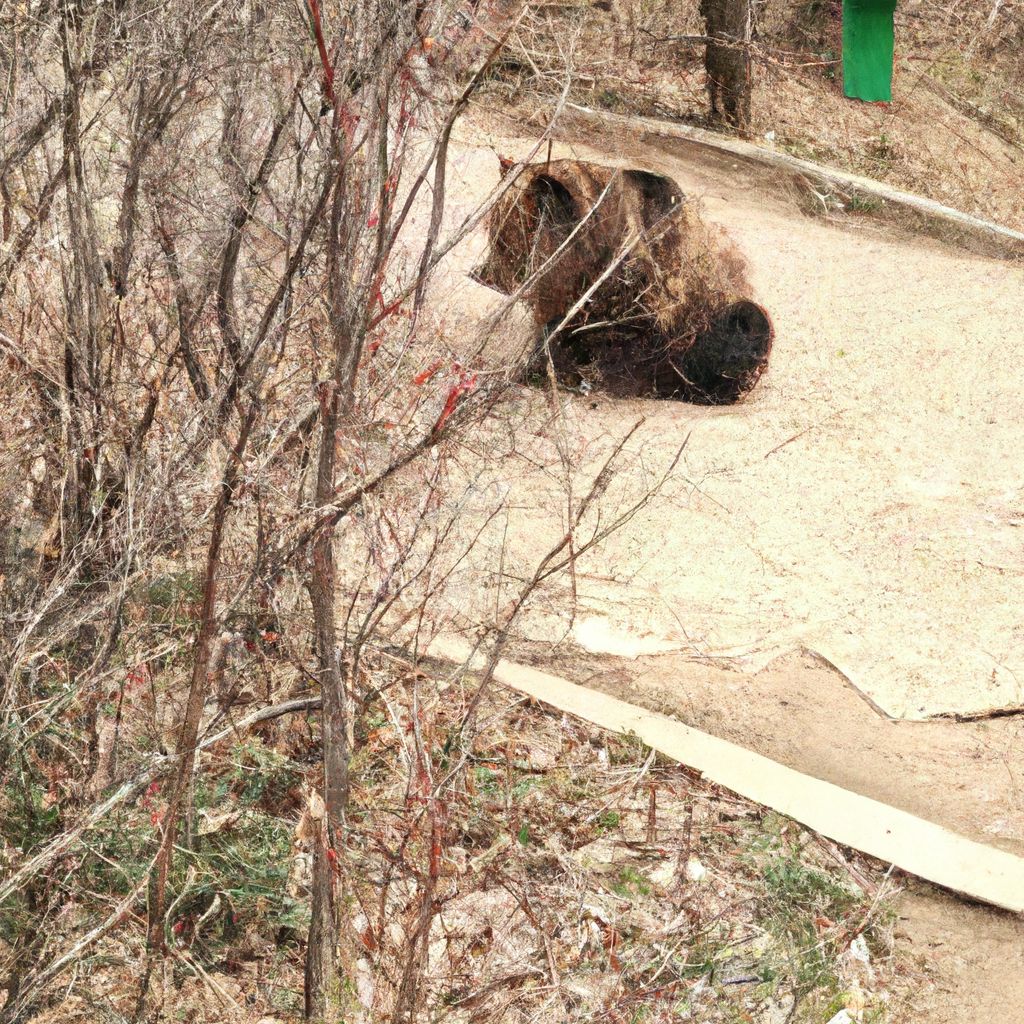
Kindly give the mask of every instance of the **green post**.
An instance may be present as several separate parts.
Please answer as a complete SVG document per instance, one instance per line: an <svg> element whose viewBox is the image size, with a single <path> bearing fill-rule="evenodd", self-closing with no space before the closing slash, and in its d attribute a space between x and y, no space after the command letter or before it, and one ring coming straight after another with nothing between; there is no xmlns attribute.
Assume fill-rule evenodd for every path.
<svg viewBox="0 0 1024 1024"><path fill-rule="evenodd" d="M894 46L894 33L893 16L897 0L843 0L843 69L844 93L847 97L870 101L891 101Z"/></svg>

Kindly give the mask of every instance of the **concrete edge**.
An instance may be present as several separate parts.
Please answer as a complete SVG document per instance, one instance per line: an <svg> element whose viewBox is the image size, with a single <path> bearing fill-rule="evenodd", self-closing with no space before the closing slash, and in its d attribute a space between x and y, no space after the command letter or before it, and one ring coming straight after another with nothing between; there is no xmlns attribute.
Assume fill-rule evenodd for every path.
<svg viewBox="0 0 1024 1024"><path fill-rule="evenodd" d="M617 733L633 733L655 750L701 772L704 777L750 800L776 810L840 844L854 848L934 884L987 904L1018 913L1024 912L1024 858L975 841L922 818L807 775L734 744L702 732L673 719L529 667L501 660L494 674L497 682L568 714ZM425 653L448 662L478 668L485 662L469 643L454 636L438 637Z"/></svg>
<svg viewBox="0 0 1024 1024"><path fill-rule="evenodd" d="M815 163L696 127L639 116L615 114L569 103L565 105L569 120L621 131L626 130L674 142L696 154L711 151L720 158L724 155L783 173L799 183L812 183L850 195L873 198L881 203L883 211L894 207L924 220L925 226L933 226L924 233L960 244L976 250L980 244L984 253L1006 259L1024 258L1024 233L979 218L918 195L901 191L874 180ZM934 230L934 225L943 225L947 230L943 232Z"/></svg>

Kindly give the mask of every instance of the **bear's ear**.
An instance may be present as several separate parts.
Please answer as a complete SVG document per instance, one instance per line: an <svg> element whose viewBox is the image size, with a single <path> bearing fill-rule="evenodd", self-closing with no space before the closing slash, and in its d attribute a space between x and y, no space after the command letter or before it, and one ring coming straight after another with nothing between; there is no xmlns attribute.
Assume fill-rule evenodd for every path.
<svg viewBox="0 0 1024 1024"><path fill-rule="evenodd" d="M503 175L508 173L515 165L516 161L514 160L498 154L498 158L501 171Z"/></svg>

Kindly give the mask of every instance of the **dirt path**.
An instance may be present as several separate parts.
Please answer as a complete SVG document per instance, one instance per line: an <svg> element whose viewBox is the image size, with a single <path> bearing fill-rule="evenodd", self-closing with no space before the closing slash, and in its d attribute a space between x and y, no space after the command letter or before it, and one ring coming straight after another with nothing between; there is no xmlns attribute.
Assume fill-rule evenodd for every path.
<svg viewBox="0 0 1024 1024"><path fill-rule="evenodd" d="M883 231L877 223L854 221L842 228L806 216L748 165L695 165L657 145L590 134L585 143L555 144L552 155L621 162L668 173L733 237L748 260L755 294L775 318L777 337L770 370L746 402L722 409L644 400L613 402L596 394L567 399L561 416L585 467L597 467L630 423L646 419L633 452L636 484L689 437L681 480L594 558L576 593L575 637L585 648L615 651L623 644L594 646L591 636L625 637L645 650L697 651L753 671L795 650L818 652L893 718L913 718L1024 706L1024 638L1016 608L1024 564L1024 495L1019 470L1019 396L1024 390L1024 341L1019 328L1019 296L1024 293L1024 269ZM494 474L494 482L523 494L523 513L506 536L526 562L553 538L561 525L548 513L565 502L551 473L558 453L537 450L534 468ZM488 138L466 140L453 167L467 201L479 200L498 177L495 153L526 154L532 140L512 137L507 126ZM464 276L481 256L480 235L452 268L449 301L465 310L480 306L482 289ZM555 625L533 621L526 635L551 640L568 618Z"/></svg>
<svg viewBox="0 0 1024 1024"><path fill-rule="evenodd" d="M555 653L557 671L578 682L677 717L690 724L810 774L948 826L979 841L1024 855L1024 716L977 722L894 722L879 715L841 675L812 655L789 655L756 674L743 674L669 654L630 660L574 653ZM551 650L534 644L533 660L551 664Z"/></svg>
<svg viewBox="0 0 1024 1024"><path fill-rule="evenodd" d="M895 934L921 966L925 979L916 999L902 1011L902 1024L987 1024L998 1021L1013 1024L1024 1019L1024 926L1020 921L921 887L908 890L899 904L900 924Z"/></svg>
<svg viewBox="0 0 1024 1024"><path fill-rule="evenodd" d="M594 465L638 415L647 420L633 475L640 486L681 437L690 436L684 486L671 489L582 568L572 588L550 592L524 621L514 656L679 718L799 769L949 826L978 840L1024 854L1024 716L972 722L894 720L1020 704L1024 698L1024 639L1016 608L1024 560L1024 497L1019 474L1019 394L1024 388L1024 343L1018 320L1022 270L868 225L845 230L808 218L746 167L688 163L653 142L592 136L555 147L554 155L619 161L672 174L729 232L748 256L758 297L774 315L778 336L772 369L748 404L725 410L587 396L569 403L564 424L584 463ZM902 1020L932 1024L1024 1020L1024 922L915 886L900 903L904 943L921 958L921 1000L901 1012ZM532 564L562 527L556 453L538 450L480 482L480 494L495 487L513 507L492 547L482 542L476 570L485 575L501 556L509 570ZM476 155L463 155L472 193L488 150L513 155L528 142L506 123L475 132ZM495 596L465 587L463 610L472 616L498 604ZM543 403L526 395L522 415L543 414ZM467 270L480 255L480 239L465 258ZM648 653L636 660L611 655Z"/></svg>

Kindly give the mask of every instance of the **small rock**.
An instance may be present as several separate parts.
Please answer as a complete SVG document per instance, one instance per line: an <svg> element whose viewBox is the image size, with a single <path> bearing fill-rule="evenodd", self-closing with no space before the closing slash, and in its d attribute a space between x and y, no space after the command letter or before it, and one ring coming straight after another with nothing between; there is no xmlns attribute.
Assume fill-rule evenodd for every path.
<svg viewBox="0 0 1024 1024"><path fill-rule="evenodd" d="M566 979L563 983L564 987L586 1007L592 1009L605 1005L614 998L621 988L621 978L618 971L611 971L595 974L589 974L584 977L574 977Z"/></svg>
<svg viewBox="0 0 1024 1024"><path fill-rule="evenodd" d="M695 857L691 857L686 864L685 873L688 880L694 882L700 882L707 876L707 868Z"/></svg>
<svg viewBox="0 0 1024 1024"><path fill-rule="evenodd" d="M856 936L850 944L849 951L852 958L866 965L870 965L871 960L865 937L861 934Z"/></svg>
<svg viewBox="0 0 1024 1024"><path fill-rule="evenodd" d="M611 916L605 909L595 904L584 903L581 908L582 913L581 918L596 921L603 925L607 926L610 922Z"/></svg>
<svg viewBox="0 0 1024 1024"><path fill-rule="evenodd" d="M767 1014L765 1020L766 1024L787 1024L792 1015L793 1005L794 1000L793 995L781 995L778 1000L769 1000L766 1006Z"/></svg>
<svg viewBox="0 0 1024 1024"><path fill-rule="evenodd" d="M656 885L662 888L667 888L671 886L675 879L675 864L671 858L666 858L648 872L649 879Z"/></svg>
<svg viewBox="0 0 1024 1024"><path fill-rule="evenodd" d="M632 907L622 915L619 924L619 931L628 934L647 942L651 937L659 933L660 927L659 921L650 913L638 907Z"/></svg>
<svg viewBox="0 0 1024 1024"><path fill-rule="evenodd" d="M858 1013L855 1017L848 1009L843 1008L828 1021L828 1024L858 1024L860 1017Z"/></svg>
<svg viewBox="0 0 1024 1024"><path fill-rule="evenodd" d="M569 856L581 869L586 870L602 869L611 865L621 858L620 844L611 839L599 838L571 852Z"/></svg>

